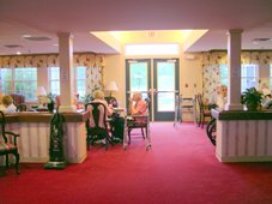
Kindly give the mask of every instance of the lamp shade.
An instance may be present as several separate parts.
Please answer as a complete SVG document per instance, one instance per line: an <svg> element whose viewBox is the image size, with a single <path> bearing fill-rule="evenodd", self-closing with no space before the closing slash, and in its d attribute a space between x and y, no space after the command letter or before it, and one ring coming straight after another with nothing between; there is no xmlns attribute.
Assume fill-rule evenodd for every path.
<svg viewBox="0 0 272 204"><path fill-rule="evenodd" d="M44 87L43 86L39 86L37 89L36 94L38 96L46 96L47 94L47 93Z"/></svg>
<svg viewBox="0 0 272 204"><path fill-rule="evenodd" d="M116 82L115 81L111 81L106 85L105 90L108 91L118 91L118 87Z"/></svg>

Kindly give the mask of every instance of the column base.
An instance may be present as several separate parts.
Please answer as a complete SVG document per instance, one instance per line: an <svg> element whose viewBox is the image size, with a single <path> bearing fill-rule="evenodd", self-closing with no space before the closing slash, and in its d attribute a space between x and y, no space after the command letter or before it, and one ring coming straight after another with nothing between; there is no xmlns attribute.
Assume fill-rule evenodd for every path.
<svg viewBox="0 0 272 204"><path fill-rule="evenodd" d="M225 110L243 110L243 105L239 103L240 104L228 104L228 102L225 106Z"/></svg>
<svg viewBox="0 0 272 204"><path fill-rule="evenodd" d="M73 106L69 106L61 105L59 108L59 112L76 112L76 110L77 110L75 106L71 105Z"/></svg>

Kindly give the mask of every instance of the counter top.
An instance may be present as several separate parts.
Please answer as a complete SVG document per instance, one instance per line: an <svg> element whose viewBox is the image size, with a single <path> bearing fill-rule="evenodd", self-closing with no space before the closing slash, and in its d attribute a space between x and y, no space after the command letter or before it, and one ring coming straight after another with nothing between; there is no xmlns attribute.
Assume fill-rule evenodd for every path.
<svg viewBox="0 0 272 204"><path fill-rule="evenodd" d="M227 111L223 110L212 109L211 114L212 112L212 117L219 120L272 120L272 110L253 111L235 110Z"/></svg>
<svg viewBox="0 0 272 204"><path fill-rule="evenodd" d="M17 113L7 113L6 116L5 114L7 123L20 122L48 122L48 124L53 116L53 114L48 112L19 112ZM62 113L65 119L65 122L81 122L86 121L88 117L88 113L83 110L82 111L72 112L66 112Z"/></svg>

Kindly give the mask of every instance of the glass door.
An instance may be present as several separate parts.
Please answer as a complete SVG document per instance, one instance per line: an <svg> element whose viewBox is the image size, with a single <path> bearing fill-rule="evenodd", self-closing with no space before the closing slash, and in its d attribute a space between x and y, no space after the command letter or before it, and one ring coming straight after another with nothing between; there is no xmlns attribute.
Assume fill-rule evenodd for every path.
<svg viewBox="0 0 272 204"><path fill-rule="evenodd" d="M179 63L178 59L169 60L163 59L154 59L154 85L153 83L154 90L154 121L174 121L175 105L175 97L179 92Z"/></svg>
<svg viewBox="0 0 272 204"><path fill-rule="evenodd" d="M128 106L128 100L131 96L132 93L136 91L141 92L144 99L148 98L149 96L149 91L151 87L151 72L150 74L151 61L148 59L143 59L139 60L126 60L126 90L127 96L126 94L127 102L127 108ZM150 112L151 110L149 106Z"/></svg>

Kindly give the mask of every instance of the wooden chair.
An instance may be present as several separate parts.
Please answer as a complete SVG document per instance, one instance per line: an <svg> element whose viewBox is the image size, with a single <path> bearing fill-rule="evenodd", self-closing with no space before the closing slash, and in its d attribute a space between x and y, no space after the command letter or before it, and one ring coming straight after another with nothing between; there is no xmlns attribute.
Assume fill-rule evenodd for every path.
<svg viewBox="0 0 272 204"><path fill-rule="evenodd" d="M195 109L197 109L199 114L197 122L199 127L205 128L204 127L207 117L209 119L211 119L211 113L206 104L204 104L202 95L201 94L197 94L196 97L196 102L198 107Z"/></svg>
<svg viewBox="0 0 272 204"><path fill-rule="evenodd" d="M127 120L128 136L128 144L132 143L131 142L131 131L134 129L141 129L142 136L145 140L146 151L147 149L148 151L151 147L151 142L149 126L149 114L144 114L146 115L136 115L128 116Z"/></svg>
<svg viewBox="0 0 272 204"><path fill-rule="evenodd" d="M111 141L109 131L110 133L107 117L107 113L106 108L104 104L99 102L92 102L85 105L86 109L89 113L89 118L86 122L87 136L87 149L89 149L89 145L93 145L96 140L101 140L105 139L105 147L107 151L109 144Z"/></svg>
<svg viewBox="0 0 272 204"><path fill-rule="evenodd" d="M0 125L2 138L0 140L0 156L5 156L6 158L6 168L8 168L9 164L9 154L13 154L15 156L16 160L15 166L16 168L16 173L19 174L19 163L20 157L18 151L17 143L17 139L19 136L19 134L16 134L12 132L6 131L5 128L6 121L4 113L1 110L0 112ZM13 140L11 140L11 137L13 137Z"/></svg>

